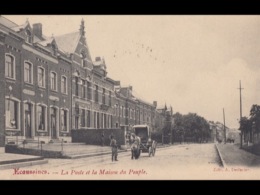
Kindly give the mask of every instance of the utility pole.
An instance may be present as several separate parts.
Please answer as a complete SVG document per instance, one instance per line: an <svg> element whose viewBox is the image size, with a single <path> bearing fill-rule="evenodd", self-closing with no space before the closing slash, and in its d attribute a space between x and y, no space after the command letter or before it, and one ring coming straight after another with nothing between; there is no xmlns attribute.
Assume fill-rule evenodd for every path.
<svg viewBox="0 0 260 195"><path fill-rule="evenodd" d="M226 132L225 119L225 111L223 107L223 114L224 128L224 144L226 144Z"/></svg>
<svg viewBox="0 0 260 195"><path fill-rule="evenodd" d="M239 82L239 88L238 88L240 92L240 121L241 123L242 115L242 93L241 92L243 88L241 88L241 79ZM240 148L242 148L243 144L243 135L242 130L241 128L240 137Z"/></svg>

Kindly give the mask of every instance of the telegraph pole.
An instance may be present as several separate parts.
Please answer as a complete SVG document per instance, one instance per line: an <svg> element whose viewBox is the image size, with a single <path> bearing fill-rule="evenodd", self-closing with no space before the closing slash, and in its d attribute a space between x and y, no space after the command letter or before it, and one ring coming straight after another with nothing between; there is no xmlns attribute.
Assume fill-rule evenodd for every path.
<svg viewBox="0 0 260 195"><path fill-rule="evenodd" d="M226 144L226 132L225 119L225 111L223 107L223 114L224 128L224 144Z"/></svg>
<svg viewBox="0 0 260 195"><path fill-rule="evenodd" d="M239 82L239 88L238 88L240 92L240 121L241 123L242 115L242 92L241 92L243 88L241 86L241 79ZM240 137L240 148L242 148L243 144L243 135L242 130L241 128Z"/></svg>

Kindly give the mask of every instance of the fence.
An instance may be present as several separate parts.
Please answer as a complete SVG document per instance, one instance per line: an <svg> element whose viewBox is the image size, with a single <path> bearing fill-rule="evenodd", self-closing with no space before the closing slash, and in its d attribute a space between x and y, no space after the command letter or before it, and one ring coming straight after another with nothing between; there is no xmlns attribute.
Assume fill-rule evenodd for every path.
<svg viewBox="0 0 260 195"><path fill-rule="evenodd" d="M5 152L8 153L26 154L29 155L43 156L49 158L54 158L61 157L64 151L65 142L62 139L60 142L56 142L56 143L51 141L48 143L46 143L38 138L38 140L22 139L17 136L15 137L10 137L6 138Z"/></svg>

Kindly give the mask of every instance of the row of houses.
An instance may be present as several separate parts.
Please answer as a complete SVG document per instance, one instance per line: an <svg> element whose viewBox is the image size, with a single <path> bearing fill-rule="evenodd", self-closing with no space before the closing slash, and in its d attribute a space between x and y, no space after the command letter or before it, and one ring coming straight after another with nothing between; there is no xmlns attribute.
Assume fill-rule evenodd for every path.
<svg viewBox="0 0 260 195"><path fill-rule="evenodd" d="M157 102L149 103L133 95L133 86L121 87L120 82L108 77L106 64L104 58L97 57L93 60L90 55L89 49L86 38L84 21L82 20L80 25L80 29L74 32L60 36L50 37L44 36L42 23L30 24L28 20L23 25L18 25L4 17L0 16L0 99L0 145L3 146L9 138L15 137L21 139L57 140L62 139L67 141L71 140L70 134L71 129L90 128L95 129L124 128L129 129L136 124L146 124L150 126L152 130L160 129L164 119L161 112L157 111Z"/></svg>

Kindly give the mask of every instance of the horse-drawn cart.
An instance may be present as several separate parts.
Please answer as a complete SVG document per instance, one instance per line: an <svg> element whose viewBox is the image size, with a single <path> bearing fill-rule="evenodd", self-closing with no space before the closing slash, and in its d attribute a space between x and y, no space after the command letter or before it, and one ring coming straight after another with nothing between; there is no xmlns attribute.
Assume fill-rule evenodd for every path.
<svg viewBox="0 0 260 195"><path fill-rule="evenodd" d="M138 159L141 153L148 153L150 158L150 156L154 156L156 151L157 142L153 140L151 140L151 134L149 130L149 126L145 125L134 125L133 128L135 136L139 137L140 139L140 141L139 146L132 147L132 158L135 157L135 159Z"/></svg>

